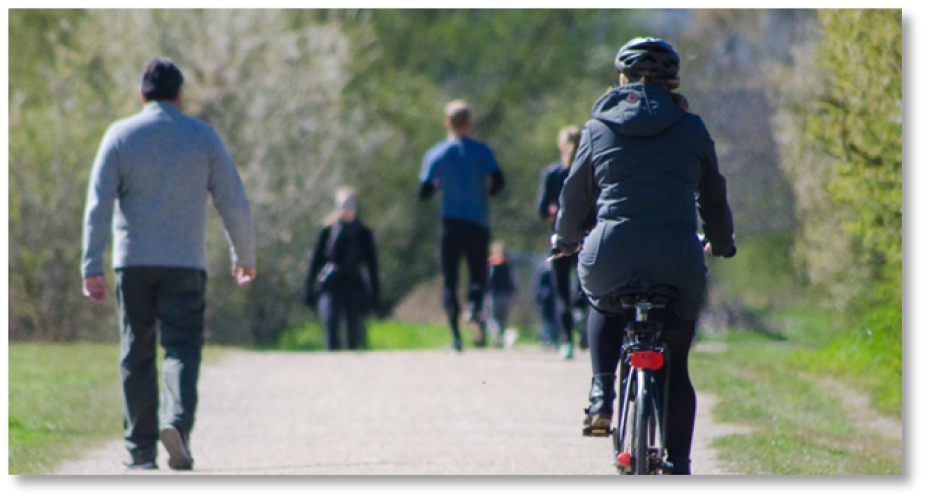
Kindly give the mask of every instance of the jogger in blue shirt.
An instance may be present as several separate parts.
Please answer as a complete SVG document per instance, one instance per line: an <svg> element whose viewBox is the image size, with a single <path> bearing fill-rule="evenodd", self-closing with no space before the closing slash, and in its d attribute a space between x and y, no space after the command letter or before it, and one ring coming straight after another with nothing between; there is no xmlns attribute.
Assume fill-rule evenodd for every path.
<svg viewBox="0 0 927 500"><path fill-rule="evenodd" d="M486 342L486 325L482 313L483 294L486 286L489 237L489 220L488 199L504 188L504 178L490 147L467 136L471 123L471 111L464 101L452 101L445 108L444 124L447 131L447 138L429 150L424 157L420 178L419 199L429 200L438 189L442 190L440 243L442 272L444 276L443 303L453 335L453 348L459 352L462 348L459 327L460 306L456 291L460 257L466 257L470 278L467 300L469 305L468 320L475 328L474 345L484 346ZM491 178L490 188L486 188L486 176Z"/></svg>

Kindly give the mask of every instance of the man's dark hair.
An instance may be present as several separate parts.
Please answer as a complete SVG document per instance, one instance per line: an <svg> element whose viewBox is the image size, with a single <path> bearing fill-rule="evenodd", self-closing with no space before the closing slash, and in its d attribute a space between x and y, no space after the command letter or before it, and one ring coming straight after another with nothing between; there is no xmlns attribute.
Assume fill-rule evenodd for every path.
<svg viewBox="0 0 927 500"><path fill-rule="evenodd" d="M177 66L168 58L159 57L151 60L146 63L141 78L141 91L146 100L151 101L163 100L170 101L175 100L183 83L183 75Z"/></svg>

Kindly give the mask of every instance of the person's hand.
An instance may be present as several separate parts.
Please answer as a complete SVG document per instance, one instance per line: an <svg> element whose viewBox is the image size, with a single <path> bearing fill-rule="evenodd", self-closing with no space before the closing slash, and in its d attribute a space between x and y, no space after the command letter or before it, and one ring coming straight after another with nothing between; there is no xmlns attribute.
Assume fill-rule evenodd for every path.
<svg viewBox="0 0 927 500"><path fill-rule="evenodd" d="M562 251L558 253L554 254L548 259L550 261L569 256L580 251L582 247L582 240L572 252L567 253ZM551 240L552 249L551 247L552 252L559 249L557 245L557 242L559 238L556 233L551 236L550 242Z"/></svg>
<svg viewBox="0 0 927 500"><path fill-rule="evenodd" d="M244 268L233 264L232 269L232 275L236 280L239 285L243 285L248 283L254 280L256 276L256 267L252 268Z"/></svg>
<svg viewBox="0 0 927 500"><path fill-rule="evenodd" d="M564 257L567 257L576 253L580 251L582 247L582 242L580 242L573 252L570 253L562 252L556 255L554 258L557 259Z"/></svg>
<svg viewBox="0 0 927 500"><path fill-rule="evenodd" d="M84 278L83 283L83 294L88 297L94 302L103 302L105 299L108 286L104 275L97 275Z"/></svg>
<svg viewBox="0 0 927 500"><path fill-rule="evenodd" d="M703 241L703 250L705 254L711 255L712 253L711 249L712 249L711 243L710 243L707 239Z"/></svg>
<svg viewBox="0 0 927 500"><path fill-rule="evenodd" d="M547 220L553 223L556 219L557 214L558 210L557 206L555 204L551 204L548 208L548 215Z"/></svg>

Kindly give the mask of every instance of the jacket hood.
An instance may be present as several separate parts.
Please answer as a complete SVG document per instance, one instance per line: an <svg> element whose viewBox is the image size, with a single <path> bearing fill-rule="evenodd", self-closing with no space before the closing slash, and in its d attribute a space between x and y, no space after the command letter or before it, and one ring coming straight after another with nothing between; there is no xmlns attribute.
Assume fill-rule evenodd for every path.
<svg viewBox="0 0 927 500"><path fill-rule="evenodd" d="M669 95L659 87L651 84L632 84L613 89L598 99L592 109L592 118L617 126L617 131L623 135L634 137L651 137L659 134L673 126L688 113L678 107Z"/></svg>

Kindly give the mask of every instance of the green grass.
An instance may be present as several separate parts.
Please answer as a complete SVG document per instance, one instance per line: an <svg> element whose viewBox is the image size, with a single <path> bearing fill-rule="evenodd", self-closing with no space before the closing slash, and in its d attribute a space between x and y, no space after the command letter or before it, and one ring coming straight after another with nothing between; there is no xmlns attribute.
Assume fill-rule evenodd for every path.
<svg viewBox="0 0 927 500"><path fill-rule="evenodd" d="M901 341L902 321L900 308L875 308L863 317L855 327L834 338L823 349L796 353L794 363L808 366L813 372L846 378L863 387L869 392L878 410L893 416L900 418L902 409L902 346Z"/></svg>
<svg viewBox="0 0 927 500"><path fill-rule="evenodd" d="M388 321L370 321L366 323L369 350L396 350L441 349L449 345L452 339L449 327L443 325L413 324L387 320ZM323 332L320 322L314 321L289 328L281 334L276 349L287 351L315 351L324 349ZM462 336L465 348L472 347L472 337L462 323ZM530 342L530 338L520 338L519 341Z"/></svg>
<svg viewBox="0 0 927 500"><path fill-rule="evenodd" d="M742 335L739 341L730 336L727 350L723 352L695 352L690 359L690 373L697 390L717 395L722 399L712 412L717 421L747 425L752 429L751 433L730 435L718 439L713 443L723 459L740 472L753 474L901 474L900 443L889 443L868 431L854 426L844 413L839 401L815 384L812 370L797 357L798 351L792 341L777 342L766 340L757 335Z"/></svg>
<svg viewBox="0 0 927 500"><path fill-rule="evenodd" d="M52 344L32 344L10 343L9 348L9 474L34 474L48 472L61 460L75 457L85 448L105 439L117 439L121 434L121 397L119 388L118 345Z"/></svg>
<svg viewBox="0 0 927 500"><path fill-rule="evenodd" d="M112 344L61 344L9 343L9 442L8 457L10 474L40 474L52 471L60 461L78 458L85 449L106 440L122 438L122 408L118 364L119 346ZM232 349L209 347L204 350L204 362L211 363ZM117 461L123 457L112 457Z"/></svg>

